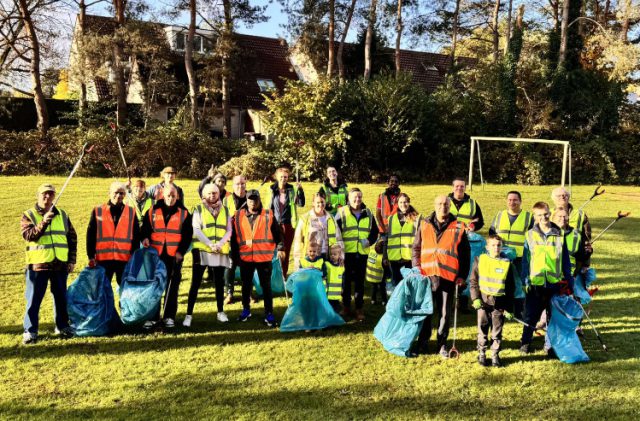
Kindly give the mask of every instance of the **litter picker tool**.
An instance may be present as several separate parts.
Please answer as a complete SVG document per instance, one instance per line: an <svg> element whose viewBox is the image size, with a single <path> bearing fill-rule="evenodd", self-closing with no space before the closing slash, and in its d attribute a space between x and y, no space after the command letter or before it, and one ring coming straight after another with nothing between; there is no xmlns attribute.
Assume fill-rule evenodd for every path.
<svg viewBox="0 0 640 421"><path fill-rule="evenodd" d="M281 270L282 283L283 281L285 295L286 299L287 306L289 309L289 305L290 306L288 293L286 287L286 281L284 275L284 274Z"/></svg>
<svg viewBox="0 0 640 421"><path fill-rule="evenodd" d="M595 188L594 192L590 198L582 204L578 210L579 211L581 210L596 197L605 193L605 189L601 189L601 185L600 182L596 188Z"/></svg>
<svg viewBox="0 0 640 421"><path fill-rule="evenodd" d="M591 241L591 244L596 243L594 242L598 239L608 230L617 222L621 219L629 216L631 212L626 212L618 211L617 217Z"/></svg>
<svg viewBox="0 0 640 421"><path fill-rule="evenodd" d="M582 311L584 315L594 332L602 347L605 352L609 351L608 350L600 335L590 319L589 316L580 302L576 300L576 301L582 310Z"/></svg>
<svg viewBox="0 0 640 421"><path fill-rule="evenodd" d="M50 209L49 210L53 209L57 204L70 181L77 171L85 154L90 153L94 146L87 148L88 144L89 143L85 143L82 148L82 151L80 156L73 168L55 199Z"/></svg>
<svg viewBox="0 0 640 421"><path fill-rule="evenodd" d="M538 328L530 325L522 320L515 317L513 317L512 320L524 326L528 327L532 329L538 333L538 331L546 332L546 330L542 328Z"/></svg>
<svg viewBox="0 0 640 421"><path fill-rule="evenodd" d="M457 334L457 316L458 310L457 312L458 300L458 289L459 289L457 281L456 282L455 292L454 315L453 338L452 346L448 354L450 358L459 358L459 352L455 346Z"/></svg>

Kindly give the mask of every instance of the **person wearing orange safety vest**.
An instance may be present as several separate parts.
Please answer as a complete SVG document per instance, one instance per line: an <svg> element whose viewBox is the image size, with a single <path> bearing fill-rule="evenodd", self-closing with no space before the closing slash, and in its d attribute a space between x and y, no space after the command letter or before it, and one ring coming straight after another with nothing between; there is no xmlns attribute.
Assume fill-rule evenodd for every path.
<svg viewBox="0 0 640 421"><path fill-rule="evenodd" d="M451 312L455 294L456 283L461 290L465 288L465 280L468 276L470 264L470 247L466 232L466 226L450 213L451 201L447 196L438 196L435 200L435 211L427 218L422 220L419 228L416 233L412 249L412 266L420 269L422 274L430 278L434 305L434 313L439 312L439 321L437 327L437 350L441 357L448 358L446 343L448 336ZM417 342L417 353L426 353L427 345L431 335L433 315L429 315L425 320Z"/></svg>
<svg viewBox="0 0 640 421"><path fill-rule="evenodd" d="M145 215L142 228L143 247L152 247L157 251L167 270L167 286L165 292L163 322L165 328L173 328L175 324L175 317L177 312L179 287L181 279L181 263L191 243L193 232L191 215L178 199L178 192L174 185L169 184L164 188L162 200L157 202ZM145 327L149 328L160 319L160 308L152 322L145 323Z"/></svg>
<svg viewBox="0 0 640 421"><path fill-rule="evenodd" d="M89 261L89 268L98 265L104 268L106 277L110 282L115 274L117 284L120 285L124 269L133 252L139 248L141 238L139 225L135 209L123 203L126 192L126 186L122 183L116 181L111 184L109 194L109 202L96 207L92 211L86 237L86 248Z"/></svg>
<svg viewBox="0 0 640 421"><path fill-rule="evenodd" d="M379 231L383 236L387 231L387 226L388 218L396 213L398 208L397 200L400 193L399 180L396 175L391 175L388 180L388 187L379 195L376 207L376 213L375 218Z"/></svg>
<svg viewBox="0 0 640 421"><path fill-rule="evenodd" d="M276 251L279 259L284 259L284 250L283 235L272 211L263 207L258 190L249 190L246 195L247 199L247 207L237 211L233 219L231 243L232 259L239 264L242 284L242 298L243 310L238 320L243 322L248 320L251 316L250 305L250 297L253 286L252 279L256 271L263 291L264 307L265 312L264 323L269 327L276 327L277 323L273 314L273 300L271 286L272 260Z"/></svg>

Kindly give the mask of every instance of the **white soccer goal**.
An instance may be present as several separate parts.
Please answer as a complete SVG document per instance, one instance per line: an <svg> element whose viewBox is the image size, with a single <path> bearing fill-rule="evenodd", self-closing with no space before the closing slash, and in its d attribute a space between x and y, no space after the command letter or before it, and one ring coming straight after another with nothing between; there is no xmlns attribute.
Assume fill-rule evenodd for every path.
<svg viewBox="0 0 640 421"><path fill-rule="evenodd" d="M481 185L484 185L480 149L480 141L499 141L512 142L535 143L562 145L564 150L563 153L561 180L560 184L564 187L567 180L571 191L571 147L569 141L540 139L516 138L494 137L489 137L471 136L468 184L469 189L472 190L473 182L473 171L475 155L477 148L477 153Z"/></svg>

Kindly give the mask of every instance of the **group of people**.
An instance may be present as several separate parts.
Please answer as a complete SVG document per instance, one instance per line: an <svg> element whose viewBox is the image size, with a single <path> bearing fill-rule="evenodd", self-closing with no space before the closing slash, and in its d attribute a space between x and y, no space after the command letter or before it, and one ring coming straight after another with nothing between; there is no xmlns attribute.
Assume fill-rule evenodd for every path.
<svg viewBox="0 0 640 421"><path fill-rule="evenodd" d="M436 197L432 213L422 216L411 204L410 196L400 190L398 177L390 176L385 190L378 196L375 211L365 206L361 189L348 187L335 168L327 168L327 177L313 196L311 210L299 215L298 208L305 206L305 195L300 183L290 184L288 167L277 168L274 183L247 191L245 176L234 176L231 191L226 191L227 177L212 170L199 185L200 202L190 211L184 206L184 192L175 184L176 170L170 166L161 171L162 181L148 188L142 179L132 184L111 183L108 202L93 208L85 239L89 267L102 266L109 281L121 282L124 269L133 252L142 246L155 249L166 266L168 279L162 312L144 324L148 328L160 325L169 329L175 327L183 259L190 250L193 258L192 277L183 327L191 327L197 295L206 271L215 285L218 322L230 321L223 307L233 301L236 267L240 272L243 309L238 319L241 323L251 317L253 278L256 272L263 294L265 325L276 327L271 287L272 261L277 255L286 280L291 250L294 270L316 268L323 271L328 301L344 319L364 320L364 293L366 280L373 284L371 304L387 302L386 279L394 286L402 281L401 269L415 267L430 280L435 313L426 319L415 344L414 354L426 353L434 324L436 331L436 352L444 358L448 357L447 340L455 295L465 307L461 293L470 278L470 304L478 313L478 361L485 366L489 325L492 331L492 365L499 366L503 322L515 315L527 323L522 332L520 352L529 353L534 327L545 309L547 313L551 296L572 287L576 273L589 266L591 229L586 214L570 205L568 192L562 187L552 190L553 211L546 202L535 202L531 212L522 209L522 196L515 190L507 194L506 209L497 213L490 225L486 252L472 261L468 236L486 225L479 204L467 194L464 179L454 179L451 194ZM53 205L56 189L50 183L38 187L36 205L23 213L21 224L23 238L27 242L26 299L23 344L37 342L39 311L49 281L54 299L56 332L65 337L73 336L66 308L66 281L76 262L77 234L66 212ZM526 300L514 299L517 281L526 290ZM513 249L515 259L506 259L501 252L505 246Z"/></svg>

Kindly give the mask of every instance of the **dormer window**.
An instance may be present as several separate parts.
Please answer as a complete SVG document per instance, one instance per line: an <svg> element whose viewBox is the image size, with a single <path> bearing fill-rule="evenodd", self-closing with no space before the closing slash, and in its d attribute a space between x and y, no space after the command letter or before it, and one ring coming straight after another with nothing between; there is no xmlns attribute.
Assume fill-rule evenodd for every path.
<svg viewBox="0 0 640 421"><path fill-rule="evenodd" d="M270 79L257 79L257 83L260 89L260 92L266 92L277 89L276 88L275 83Z"/></svg>
<svg viewBox="0 0 640 421"><path fill-rule="evenodd" d="M207 53L212 51L214 47L212 39L207 36L195 34L193 40L193 52L202 54ZM175 35L175 49L179 51L184 51L188 36L188 32L176 32Z"/></svg>

